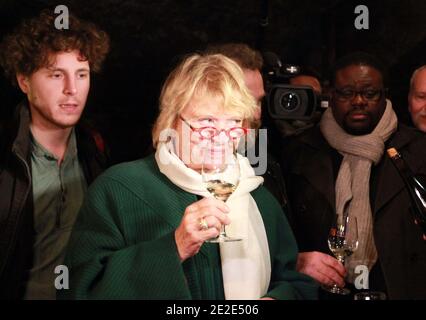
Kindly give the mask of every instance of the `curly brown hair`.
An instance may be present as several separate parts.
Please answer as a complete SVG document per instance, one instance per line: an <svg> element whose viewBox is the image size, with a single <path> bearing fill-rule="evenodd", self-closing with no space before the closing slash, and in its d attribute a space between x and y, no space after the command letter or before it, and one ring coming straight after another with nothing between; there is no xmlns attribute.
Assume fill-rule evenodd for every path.
<svg viewBox="0 0 426 320"><path fill-rule="evenodd" d="M16 86L16 74L22 74L28 76L41 68L52 65L52 53L67 52L77 50L85 61L88 61L92 71L99 72L102 64L109 50L110 44L108 35L93 24L79 19L70 13L69 18L69 29L56 29L54 23L56 16L53 12L53 10L44 9L39 16L28 20L24 20L12 33L6 36L0 45L0 64L3 68L6 76Z"/></svg>

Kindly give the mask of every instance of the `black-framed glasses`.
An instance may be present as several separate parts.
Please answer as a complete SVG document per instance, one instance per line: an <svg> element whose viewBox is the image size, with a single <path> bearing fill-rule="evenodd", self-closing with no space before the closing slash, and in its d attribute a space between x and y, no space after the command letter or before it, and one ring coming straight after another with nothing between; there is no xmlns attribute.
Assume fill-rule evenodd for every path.
<svg viewBox="0 0 426 320"><path fill-rule="evenodd" d="M350 88L342 89L337 89L337 87L334 91L335 95L338 100L343 101L353 100L356 96L360 95L364 100L372 101L376 101L380 100L385 90L383 89L373 89L355 90Z"/></svg>
<svg viewBox="0 0 426 320"><path fill-rule="evenodd" d="M196 132L204 139L211 139L216 136L218 136L221 132L225 132L226 135L231 139L237 139L247 134L247 129L242 127L234 127L227 129L218 129L214 127L208 126L206 126L198 128L193 127L189 122L180 115L180 119L187 125L191 128L192 131Z"/></svg>

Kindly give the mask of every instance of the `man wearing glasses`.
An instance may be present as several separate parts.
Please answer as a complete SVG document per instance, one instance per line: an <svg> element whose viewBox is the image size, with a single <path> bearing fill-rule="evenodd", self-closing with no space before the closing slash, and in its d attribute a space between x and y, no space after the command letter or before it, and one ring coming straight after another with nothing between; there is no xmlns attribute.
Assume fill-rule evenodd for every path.
<svg viewBox="0 0 426 320"><path fill-rule="evenodd" d="M368 285L365 280L362 287L385 292L390 299L426 299L426 252L421 230L411 218L409 197L397 172L386 154L386 148L394 147L399 150L415 174L426 176L426 138L420 132L399 123L390 101L385 98L384 70L379 61L366 53L354 53L343 58L335 64L332 75L332 85L331 108L324 113L319 125L294 138L286 148L284 162L293 227L300 251L297 264L298 271L310 275L323 285L345 285L345 281L361 289L359 269L368 268ZM327 236L335 215L346 214L357 217L359 246L344 266L333 257L327 245Z"/></svg>

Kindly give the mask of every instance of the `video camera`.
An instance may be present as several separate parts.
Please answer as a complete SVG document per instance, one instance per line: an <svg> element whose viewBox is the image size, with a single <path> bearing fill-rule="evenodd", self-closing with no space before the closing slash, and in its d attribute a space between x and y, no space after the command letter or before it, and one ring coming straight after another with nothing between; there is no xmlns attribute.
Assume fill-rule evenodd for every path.
<svg viewBox="0 0 426 320"><path fill-rule="evenodd" d="M266 90L266 99L268 111L271 118L276 119L303 120L311 120L314 116L315 112L327 107L328 103L315 93L312 87L308 86L297 86L289 84L290 79L300 74L300 67L293 65L283 65L277 55L271 52L264 52L263 57L265 62L264 75Z"/></svg>

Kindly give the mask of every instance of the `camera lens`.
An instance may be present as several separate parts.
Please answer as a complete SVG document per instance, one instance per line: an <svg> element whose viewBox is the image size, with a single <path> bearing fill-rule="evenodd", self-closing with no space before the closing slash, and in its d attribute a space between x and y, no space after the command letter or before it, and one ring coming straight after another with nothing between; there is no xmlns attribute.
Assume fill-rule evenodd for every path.
<svg viewBox="0 0 426 320"><path fill-rule="evenodd" d="M281 96L280 103L283 109L284 109L287 111L293 111L297 109L300 105L300 99L298 95L294 92L286 92Z"/></svg>

